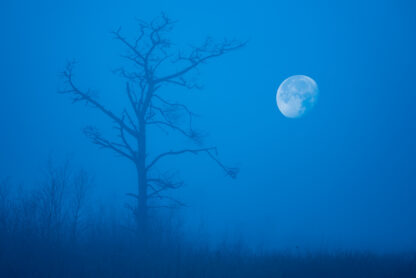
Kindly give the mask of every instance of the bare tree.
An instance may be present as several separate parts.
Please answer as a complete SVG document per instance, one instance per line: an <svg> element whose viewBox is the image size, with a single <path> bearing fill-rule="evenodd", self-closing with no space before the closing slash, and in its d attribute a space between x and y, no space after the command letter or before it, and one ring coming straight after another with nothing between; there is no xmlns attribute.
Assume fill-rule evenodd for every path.
<svg viewBox="0 0 416 278"><path fill-rule="evenodd" d="M73 178L71 185L71 192L70 211L72 219L71 230L71 239L75 241L77 236L80 224L82 213L85 207L87 200L89 190L90 191L92 184L92 177L86 171L81 169Z"/></svg>
<svg viewBox="0 0 416 278"><path fill-rule="evenodd" d="M42 226L42 233L45 238L50 240L53 235L57 240L61 235L61 231L65 216L66 216L65 207L65 200L68 187L71 177L69 161L65 161L61 166L55 166L50 158L48 162L47 167L46 178L42 185L41 189L38 194L41 212Z"/></svg>
<svg viewBox="0 0 416 278"><path fill-rule="evenodd" d="M61 92L72 96L73 102L84 102L99 110L115 124L118 131L118 140L114 141L105 137L94 127L87 127L84 131L93 143L103 148L109 149L131 161L136 166L138 181L137 186L138 190L137 194L129 194L137 199L137 206L133 209L140 229L146 231L150 198L164 199L169 197L161 194L166 190L180 187L181 182L174 182L172 178L157 174L154 169L159 162L168 157L186 154L205 154L231 177L235 179L238 169L225 166L218 158L216 147L210 146L201 147L201 144L192 144L198 146L175 150L169 150L153 156L149 155L147 149L147 132L149 126L157 126L163 129L173 131L197 143L201 143L201 135L193 129L192 121L195 114L185 105L174 101L161 94L160 89L167 86L178 86L187 89L201 88L190 74L203 64L212 59L223 55L243 47L245 43L233 40L227 40L217 43L209 38L201 45L197 47L193 47L187 52L175 49L166 35L172 30L175 22L163 14L150 22L139 21L139 32L136 39L130 40L123 36L120 29L112 33L114 37L126 47L127 53L121 56L126 59L131 67L127 68L121 67L118 71L125 80L125 91L129 105L120 113L115 113L94 97L90 90L84 90L78 87L73 77L73 63L69 63L63 74L66 82L66 89ZM181 205L176 200L172 199L174 205ZM169 73L172 68L176 69ZM187 120L183 121L184 116Z"/></svg>

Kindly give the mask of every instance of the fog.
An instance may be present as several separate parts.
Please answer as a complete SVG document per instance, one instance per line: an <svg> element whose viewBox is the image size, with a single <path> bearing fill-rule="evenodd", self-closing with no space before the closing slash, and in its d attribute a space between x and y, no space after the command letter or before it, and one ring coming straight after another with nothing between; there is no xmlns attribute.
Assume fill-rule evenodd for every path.
<svg viewBox="0 0 416 278"><path fill-rule="evenodd" d="M114 125L100 111L84 103L72 103L71 97L57 93L65 87L63 72L68 61L76 60L73 78L82 89L90 88L105 106L118 113L126 106L125 81L114 71L126 65L124 46L110 33L120 28L123 35L132 39L138 32L138 19L150 20L164 12L177 22L169 36L178 48L200 45L207 36L220 41L224 38L247 42L245 46L201 65L194 75L203 89L188 90L175 86L162 87L159 93L171 100L186 104L196 115L193 125L205 135L204 146L216 146L221 163L240 169L237 178L231 179L206 155L186 154L165 159L157 168L172 173L183 181L185 186L169 194L187 205L175 210L158 210L180 223L178 228L187 240L214 246L241 243L254 250L305 252L348 250L382 253L414 252L416 245L416 148L414 76L416 72L414 4L409 1L258 1L254 3L237 1L214 1L203 3L192 1L89 1L73 1L65 3L53 1L6 1L1 4L0 25L2 29L0 89L2 97L0 104L0 178L10 177L11 183L25 190L36 190L45 179L50 158L58 165L69 159L72 169L85 169L94 180L88 207L110 206L115 214L125 218L130 213L125 204L131 201L126 193L137 193L136 169L129 161L109 150L98 148L83 134L82 129L90 125L100 128L105 135L115 136ZM297 74L307 74L317 82L320 92L317 104L308 114L298 119L285 119L276 106L275 95L279 84L288 77ZM162 151L169 151L190 143L173 132L166 133L159 128L150 128L148 134L148 157Z"/></svg>

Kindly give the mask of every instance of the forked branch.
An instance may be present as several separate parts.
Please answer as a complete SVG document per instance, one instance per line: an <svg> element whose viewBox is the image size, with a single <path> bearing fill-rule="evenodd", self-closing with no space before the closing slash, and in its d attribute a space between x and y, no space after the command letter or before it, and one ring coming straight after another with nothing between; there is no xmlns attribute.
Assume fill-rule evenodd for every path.
<svg viewBox="0 0 416 278"><path fill-rule="evenodd" d="M85 135L95 144L103 148L105 148L110 149L123 156L133 161L135 161L134 153L132 153L133 151L129 145L119 143L110 141L102 136L101 134L96 128L92 127L86 127L84 130Z"/></svg>

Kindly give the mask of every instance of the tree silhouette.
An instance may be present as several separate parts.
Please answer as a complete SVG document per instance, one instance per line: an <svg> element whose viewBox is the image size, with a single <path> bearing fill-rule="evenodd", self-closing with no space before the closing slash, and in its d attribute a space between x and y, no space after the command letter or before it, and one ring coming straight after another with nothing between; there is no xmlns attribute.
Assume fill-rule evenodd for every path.
<svg viewBox="0 0 416 278"><path fill-rule="evenodd" d="M148 222L149 198L167 199L173 202L166 206L176 206L182 204L175 199L162 195L166 190L179 188L182 184L169 176L157 174L154 170L155 165L165 158L189 153L194 155L205 154L229 176L235 179L238 169L225 166L218 158L216 148L211 146L202 146L200 134L194 130L192 123L194 114L186 105L169 100L161 94L159 89L164 86L178 86L187 89L196 89L201 88L190 74L207 61L243 47L246 43L233 40L226 40L217 43L209 38L200 46L191 48L187 53L174 48L167 36L174 26L175 22L163 14L149 22L139 21L139 35L131 41L122 35L121 28L111 34L127 48L127 54L121 56L127 60L134 70L121 68L116 71L125 79L125 91L129 104L121 113L117 114L113 112L100 102L92 95L90 90L85 91L79 88L73 78L73 63L68 64L63 74L66 86L61 93L70 94L74 102L85 102L102 112L115 124L118 131L118 141L107 140L95 127L88 127L83 130L93 143L103 148L109 149L128 159L134 164L137 171L137 194L127 194L137 199L137 204L133 209L139 228L142 232L146 232ZM149 126L157 126L163 129L169 129L197 143L197 148L186 147L178 150L171 150L150 156L147 150L147 134ZM166 72L170 68L175 68L175 72ZM186 121L178 120L187 117ZM161 68L165 69L163 74Z"/></svg>

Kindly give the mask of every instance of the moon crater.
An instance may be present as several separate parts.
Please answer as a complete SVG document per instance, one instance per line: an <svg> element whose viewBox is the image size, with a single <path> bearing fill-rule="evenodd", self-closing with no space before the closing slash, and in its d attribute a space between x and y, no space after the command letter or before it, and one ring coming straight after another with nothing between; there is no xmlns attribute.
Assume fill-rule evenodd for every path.
<svg viewBox="0 0 416 278"><path fill-rule="evenodd" d="M290 77L283 81L279 87L276 95L276 99L277 105L282 114L286 117L291 118L298 118L302 116L309 110L314 106L317 99L319 90L317 85L315 81L311 78L307 76L303 75L295 75Z"/></svg>

